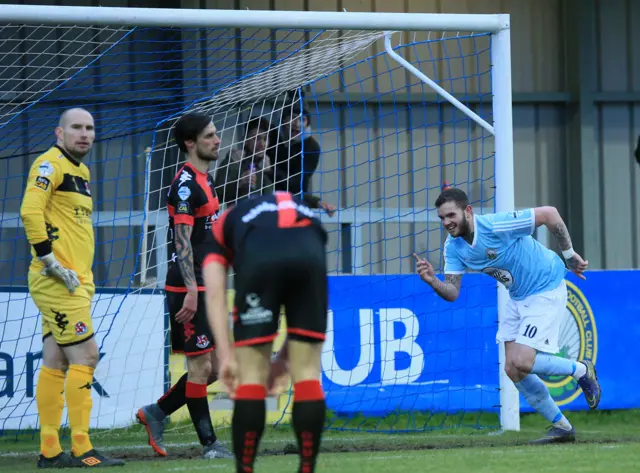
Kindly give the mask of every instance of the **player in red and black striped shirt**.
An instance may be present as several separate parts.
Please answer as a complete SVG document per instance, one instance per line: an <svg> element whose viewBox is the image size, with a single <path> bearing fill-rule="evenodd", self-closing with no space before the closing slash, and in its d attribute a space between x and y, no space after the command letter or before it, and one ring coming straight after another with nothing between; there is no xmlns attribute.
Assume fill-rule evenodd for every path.
<svg viewBox="0 0 640 473"><path fill-rule="evenodd" d="M198 113L188 113L175 123L174 138L181 151L187 153L187 161L176 175L170 187L167 198L170 233L169 245L172 256L166 277L165 292L170 321L172 352L183 353L187 359L187 373L156 403L141 408L138 412L138 420L146 426L149 436L149 443L160 456L168 455L163 444L164 418L186 404L200 441L204 448L204 458L232 458L233 456L217 439L212 426L207 397L207 385L217 380L217 359L214 353L213 337L206 317L202 263L208 247L207 242L212 240L211 226L218 214L219 206L212 179L208 173L210 163L217 159L220 142L216 129L209 116Z"/></svg>
<svg viewBox="0 0 640 473"><path fill-rule="evenodd" d="M294 386L292 422L300 447L301 462L299 472L314 472L325 416L324 394L320 382L320 359L327 323L328 296L326 258L326 233L311 208L324 208L318 198L308 197L304 199L294 198L287 191L241 200L236 206L225 212L213 226L214 239L210 254L205 259L203 273L205 281L208 319L214 333L220 364L220 376L235 400L232 422L232 436L237 472L253 471L253 465L265 422L265 401L269 380L271 347L278 331L280 307L285 306L288 336L285 346L290 360L289 370ZM234 341L235 349L231 350L227 331L228 319L226 300L227 269L231 264L234 270L235 304L233 318Z"/></svg>

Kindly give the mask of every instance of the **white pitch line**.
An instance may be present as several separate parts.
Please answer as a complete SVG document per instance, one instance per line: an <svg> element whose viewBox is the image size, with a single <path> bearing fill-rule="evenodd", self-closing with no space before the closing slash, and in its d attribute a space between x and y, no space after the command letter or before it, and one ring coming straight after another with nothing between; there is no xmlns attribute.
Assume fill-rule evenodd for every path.
<svg viewBox="0 0 640 473"><path fill-rule="evenodd" d="M228 466L229 465L223 464L206 464L208 465L203 465L179 467L172 468L165 470L168 471L183 471L190 470L188 471L196 470L200 470L216 468L224 468Z"/></svg>

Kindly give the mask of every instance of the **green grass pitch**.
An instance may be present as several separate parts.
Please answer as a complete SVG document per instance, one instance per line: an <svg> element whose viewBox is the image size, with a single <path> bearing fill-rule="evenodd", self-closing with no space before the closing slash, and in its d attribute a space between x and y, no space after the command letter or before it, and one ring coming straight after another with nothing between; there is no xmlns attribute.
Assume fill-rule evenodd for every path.
<svg viewBox="0 0 640 473"><path fill-rule="evenodd" d="M503 473L564 473L569 470L584 472L636 472L640 461L640 411L614 411L606 412L566 413L578 431L577 443L552 446L530 446L527 442L544 434L545 422L539 415L522 415L521 432L500 433L495 431L462 428L397 434L376 434L346 431L327 430L324 435L323 446L317 469L318 473L378 473L405 473L409 471L422 471L432 473L480 472ZM234 471L231 460L203 460L198 458L201 451L192 428L187 424L168 427L166 436L169 458L159 460L146 444L146 435L138 426L124 430L101 431L92 433L94 446L127 461L127 465L116 470L121 472L160 473L206 470ZM297 472L297 457L292 451L294 439L289 427L267 428L256 465L256 473ZM25 473L38 471L35 465L38 448L38 436L28 435L20 437L8 433L0 438L0 471ZM228 428L219 429L219 437L228 444L230 432ZM69 448L68 434L63 440L63 446Z"/></svg>

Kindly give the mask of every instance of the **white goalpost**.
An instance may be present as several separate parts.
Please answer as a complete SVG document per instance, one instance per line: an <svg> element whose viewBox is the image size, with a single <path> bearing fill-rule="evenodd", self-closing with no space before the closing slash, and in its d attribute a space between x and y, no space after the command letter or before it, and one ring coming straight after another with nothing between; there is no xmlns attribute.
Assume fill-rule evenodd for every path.
<svg viewBox="0 0 640 473"><path fill-rule="evenodd" d="M0 18L0 129L5 137L0 142L0 272L9 275L0 284L0 355L7 362L0 374L0 430L37 427L33 385L37 380L37 354L41 347L38 312L25 290L28 251L18 213L26 172L33 159L51 145L51 134L60 111L69 105L89 108L96 118L96 144L89 159L94 199L97 292L93 312L98 343L105 355L95 374L103 392L94 392L93 428L127 427L137 408L154 400L171 385L183 361L170 353L162 287L168 262L166 192L183 159L172 140L172 126L183 113L196 110L210 114L222 138L218 168L210 170L212 179L221 180L227 206L240 197L241 180L221 164L229 156L253 157L247 126L253 117L268 122L267 162L259 170L264 193L282 187L269 166L286 170L285 182L311 182L309 191L338 206L335 217L321 216L328 229L331 288L330 331L323 355L323 382L330 409L346 416L388 417L399 411L425 414L416 431L444 426L437 416L493 412L502 430L520 430L519 393L504 372L504 346L495 344L496 321L505 313L508 291L491 280L465 276L465 296L452 308L436 300L417 283L411 254L422 252L441 269L443 235L433 204L445 181L466 190L479 213L514 210L514 184L510 26L510 15L255 11L1 5ZM271 423L287 420L288 393L272 401ZM308 170L310 138L321 147L317 168ZM290 125L302 112L311 122L294 137ZM212 392L212 407L228 410L228 401L221 392Z"/></svg>

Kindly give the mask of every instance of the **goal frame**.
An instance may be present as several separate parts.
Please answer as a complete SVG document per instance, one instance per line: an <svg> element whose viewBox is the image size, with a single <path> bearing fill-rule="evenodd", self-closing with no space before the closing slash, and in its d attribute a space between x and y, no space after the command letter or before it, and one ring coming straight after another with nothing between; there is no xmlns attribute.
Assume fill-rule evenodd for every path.
<svg viewBox="0 0 640 473"><path fill-rule="evenodd" d="M418 13L287 11L195 9L164 9L109 7L2 5L0 9L0 23L60 26L82 25L93 26L197 27L206 28L218 27L235 28L249 27L260 28L290 28L354 30L407 31L471 31L479 33L491 33L491 67L493 124L495 144L495 201L496 211L510 211L515 208L514 183L511 58L510 14L464 14ZM519 393L504 371L505 358L504 343L499 345L500 393L500 421L502 430L520 430ZM421 78L424 82L478 123L478 118L473 112L440 89L429 79ZM498 283L498 316L501 321L505 313L508 292ZM394 58L415 75L409 66Z"/></svg>

